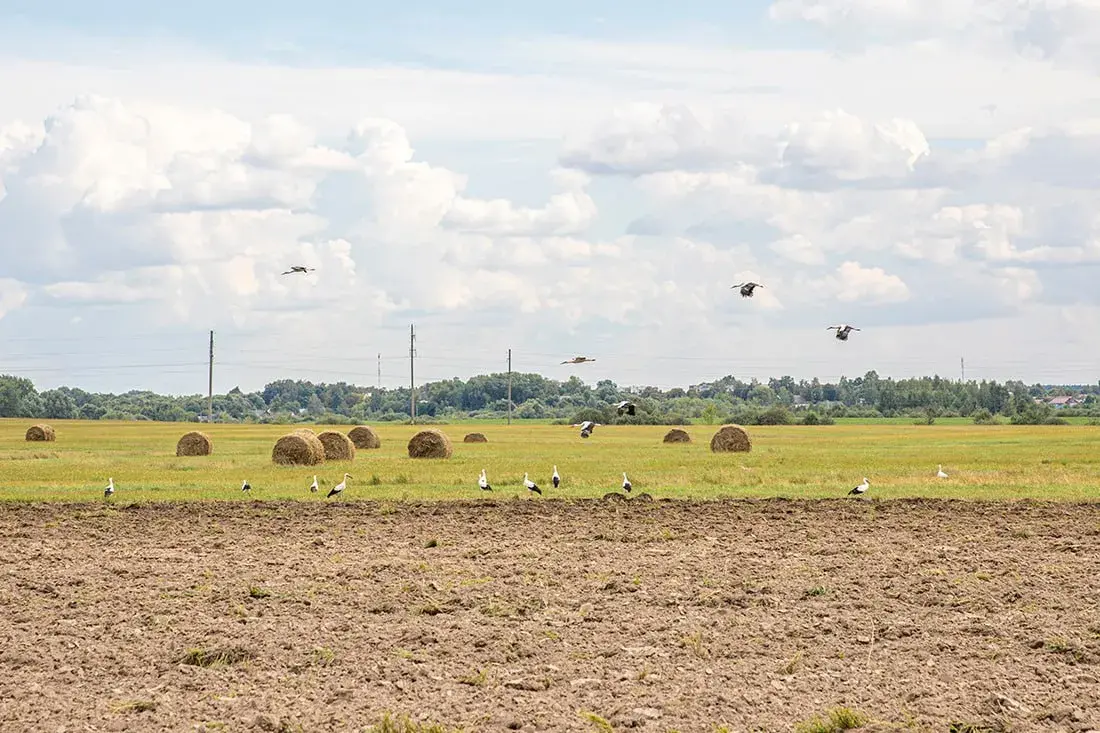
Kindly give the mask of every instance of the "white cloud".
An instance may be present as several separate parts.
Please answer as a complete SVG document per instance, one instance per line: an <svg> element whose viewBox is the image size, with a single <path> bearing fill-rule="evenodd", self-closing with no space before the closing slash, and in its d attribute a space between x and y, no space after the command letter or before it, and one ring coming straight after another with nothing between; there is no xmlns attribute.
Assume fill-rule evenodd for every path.
<svg viewBox="0 0 1100 733"><path fill-rule="evenodd" d="M408 323L416 322L420 349L435 360L417 374L423 379L499 369L509 347L523 366L557 375L557 352L602 354L584 377L683 385L729 372L758 377L789 370L791 343L811 343L834 318L862 325L865 339L825 352L798 353L800 375L834 376L868 368L930 371L928 354L914 355L909 337L950 322L956 344L1004 358L1008 348L989 322L1024 324L1056 311L1058 327L1081 329L1096 317L1100 294L1093 286L1100 255L1100 126L1087 98L1100 98L1100 82L1088 73L953 42L976 28L990 44L1025 21L984 18L993 3L841 3L777 3L777 14L842 31L853 22L927 40L914 44L886 40L859 53L559 40L486 48L519 68L539 60L548 72L532 76L406 69L262 67L200 57L188 64L153 56L117 71L98 65L0 59L0 87L24 91L0 98L0 312L3 335L70 334L106 339L112 333L216 329L237 353L225 359L226 379L248 385L279 375L345 378L372 384L377 351L396 359L407 352ZM562 140L559 158L504 154L493 143L526 138ZM1029 334L1018 341L1020 370L1058 367ZM766 284L746 300L728 286L745 278ZM1083 340L1065 342L1082 364L1096 349ZM1086 48L1087 33L1074 31L1058 49ZM289 264L317 267L307 276L281 276ZM695 362L665 359L670 354L697 351L708 346Z"/></svg>

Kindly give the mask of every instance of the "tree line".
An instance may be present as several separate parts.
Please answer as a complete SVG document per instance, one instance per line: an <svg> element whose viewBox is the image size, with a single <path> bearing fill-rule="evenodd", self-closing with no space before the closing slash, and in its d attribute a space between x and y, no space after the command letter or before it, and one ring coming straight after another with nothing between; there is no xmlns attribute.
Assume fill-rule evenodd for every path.
<svg viewBox="0 0 1100 733"><path fill-rule="evenodd" d="M863 376L831 383L787 377L744 381L732 376L683 388L620 387L608 379L589 385L576 376L560 382L535 373L512 373L512 418L578 422L587 418L606 424L673 424L737 422L741 424L827 424L840 417L907 417L930 422L939 417L971 417L976 422L1054 423L1071 416L1100 417L1100 384L1051 386L1011 381L957 381L935 376L894 380L870 371ZM410 388L373 388L344 383L318 383L290 379L271 382L261 390L246 393L236 388L212 398L215 422L293 423L408 422L410 417ZM131 391L121 394L95 393L66 386L39 392L28 378L0 374L0 417L55 419L194 421L206 420L206 395L163 395L148 391ZM480 418L505 418L508 413L508 374L500 373L426 383L417 388L417 422L427 423ZM1082 395L1080 405L1056 410L1043 401L1057 395ZM619 416L613 406L624 398L636 404L636 414Z"/></svg>

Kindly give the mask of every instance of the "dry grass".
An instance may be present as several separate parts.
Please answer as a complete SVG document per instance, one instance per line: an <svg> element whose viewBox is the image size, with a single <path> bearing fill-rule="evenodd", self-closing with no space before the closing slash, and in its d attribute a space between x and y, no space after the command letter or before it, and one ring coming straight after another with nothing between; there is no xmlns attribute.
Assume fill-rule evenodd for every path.
<svg viewBox="0 0 1100 733"><path fill-rule="evenodd" d="M411 458L451 458L453 454L453 447L449 438L439 430L433 429L427 429L419 432L412 437L408 444L408 453Z"/></svg>
<svg viewBox="0 0 1100 733"><path fill-rule="evenodd" d="M53 427L47 424L36 424L27 429L25 436L25 441L36 442L50 442L56 440L56 433Z"/></svg>
<svg viewBox="0 0 1100 733"><path fill-rule="evenodd" d="M207 434L197 431L193 431L187 433L181 437L177 443L176 450L176 456L180 457L195 456L208 456L212 454L212 440Z"/></svg>
<svg viewBox="0 0 1100 733"><path fill-rule="evenodd" d="M335 431L326 431L319 434L317 438L323 446L324 460L334 460L345 461L354 459L356 448L351 438L343 433Z"/></svg>
<svg viewBox="0 0 1100 733"><path fill-rule="evenodd" d="M272 450L272 461L277 464L286 466L315 465L322 463L325 458L325 450L323 445L316 435L307 430L297 430L278 439Z"/></svg>
<svg viewBox="0 0 1100 733"><path fill-rule="evenodd" d="M712 452L749 452L752 448L751 440L747 432L743 427L736 425L725 425L719 429L711 439L710 446Z"/></svg>
<svg viewBox="0 0 1100 733"><path fill-rule="evenodd" d="M691 443L692 441L690 436L684 429L674 428L668 431L665 435L662 442L667 443Z"/></svg>
<svg viewBox="0 0 1100 733"><path fill-rule="evenodd" d="M381 446L381 441L379 436L370 426L357 426L349 431L348 435L357 449L379 449Z"/></svg>

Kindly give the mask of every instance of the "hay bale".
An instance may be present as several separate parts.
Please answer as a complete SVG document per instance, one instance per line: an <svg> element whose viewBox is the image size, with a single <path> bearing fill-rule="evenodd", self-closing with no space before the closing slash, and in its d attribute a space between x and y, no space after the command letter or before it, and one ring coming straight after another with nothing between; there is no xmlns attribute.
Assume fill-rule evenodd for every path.
<svg viewBox="0 0 1100 733"><path fill-rule="evenodd" d="M182 436L177 443L176 454L179 457L190 456L207 456L212 454L212 441L210 437L204 433L197 431L191 431Z"/></svg>
<svg viewBox="0 0 1100 733"><path fill-rule="evenodd" d="M27 429L24 440L34 442L47 442L56 440L56 434L54 429L49 424L36 424Z"/></svg>
<svg viewBox="0 0 1100 733"><path fill-rule="evenodd" d="M297 430L278 439L273 448L272 455L273 462L280 465L316 465L322 463L325 457L325 449L318 437L308 430Z"/></svg>
<svg viewBox="0 0 1100 733"><path fill-rule="evenodd" d="M435 429L428 429L419 432L412 437L408 444L408 455L413 458L451 458L453 451L451 441L444 433Z"/></svg>
<svg viewBox="0 0 1100 733"><path fill-rule="evenodd" d="M357 426L348 432L348 436L352 441L356 449L378 449L381 445L380 439L373 429L367 426Z"/></svg>
<svg viewBox="0 0 1100 733"><path fill-rule="evenodd" d="M352 440L345 434L335 431L326 431L319 434L317 438L323 446L324 456L325 460L353 460L355 456L355 446Z"/></svg>
<svg viewBox="0 0 1100 733"><path fill-rule="evenodd" d="M673 428L667 432L663 439L663 443L691 443L691 436L684 430L677 428Z"/></svg>
<svg viewBox="0 0 1100 733"><path fill-rule="evenodd" d="M725 425L720 428L712 438L710 446L713 452L751 452L751 441L747 432L739 425Z"/></svg>
<svg viewBox="0 0 1100 733"><path fill-rule="evenodd" d="M476 432L474 433L470 433L466 435L463 440L464 443L488 443L487 439L485 435L481 433Z"/></svg>

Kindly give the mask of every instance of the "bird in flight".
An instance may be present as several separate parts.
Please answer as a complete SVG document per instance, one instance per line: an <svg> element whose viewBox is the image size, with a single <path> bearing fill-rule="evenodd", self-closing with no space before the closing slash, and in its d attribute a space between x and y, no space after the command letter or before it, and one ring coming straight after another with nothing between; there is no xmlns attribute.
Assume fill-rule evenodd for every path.
<svg viewBox="0 0 1100 733"><path fill-rule="evenodd" d="M731 286L731 288L740 288L740 296L751 298L754 294L754 289L758 287L765 287L761 284L749 281L751 282L743 283Z"/></svg>
<svg viewBox="0 0 1100 733"><path fill-rule="evenodd" d="M536 493L542 495L541 489L537 485L537 484L529 479L528 475L529 474L525 472L523 484L531 492Z"/></svg>
<svg viewBox="0 0 1100 733"><path fill-rule="evenodd" d="M826 330L836 329L835 337L839 340L843 341L847 341L851 331L860 331L861 329L850 326L850 325L843 324L841 325L828 326Z"/></svg>
<svg viewBox="0 0 1100 733"><path fill-rule="evenodd" d="M580 424L573 424L572 427L580 427L581 429L580 434L582 438L588 438L599 424L592 421L585 421Z"/></svg>
<svg viewBox="0 0 1100 733"><path fill-rule="evenodd" d="M289 270L281 274L285 275L297 273L301 273L304 274L315 270L315 268L311 268L303 266L291 266Z"/></svg>
<svg viewBox="0 0 1100 733"><path fill-rule="evenodd" d="M636 415L636 405L630 401L624 400L617 403L616 407L618 415L628 414L629 415Z"/></svg>
<svg viewBox="0 0 1100 733"><path fill-rule="evenodd" d="M569 364L579 364L589 362L593 362L596 360L594 358L590 358L583 356L577 356L572 359L561 362L562 365Z"/></svg>
<svg viewBox="0 0 1100 733"><path fill-rule="evenodd" d="M341 493L346 487L348 478L351 478L350 474L346 473L345 472L343 481L342 481L330 490L330 491L325 498L330 498Z"/></svg>
<svg viewBox="0 0 1100 733"><path fill-rule="evenodd" d="M487 479L486 474L486 470L483 468L481 471L478 482L479 488L484 491L493 491Z"/></svg>
<svg viewBox="0 0 1100 733"><path fill-rule="evenodd" d="M866 492L869 488L869 482L867 477L863 477L863 482L852 489L847 493L850 495L861 495Z"/></svg>

